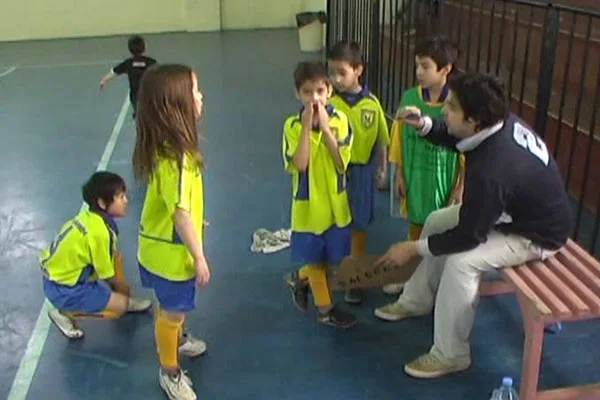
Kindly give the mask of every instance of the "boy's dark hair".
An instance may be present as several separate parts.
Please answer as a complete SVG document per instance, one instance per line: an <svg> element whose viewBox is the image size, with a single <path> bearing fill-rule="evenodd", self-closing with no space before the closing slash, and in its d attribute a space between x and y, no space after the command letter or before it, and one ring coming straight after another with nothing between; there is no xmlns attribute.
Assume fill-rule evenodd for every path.
<svg viewBox="0 0 600 400"><path fill-rule="evenodd" d="M463 73L457 72L449 78L448 85L450 89L459 102L463 110L465 119L470 118L478 122L477 130L487 128L506 118L510 112L505 86L501 80L494 76L478 73Z"/></svg>
<svg viewBox="0 0 600 400"><path fill-rule="evenodd" d="M102 199L108 208L113 202L116 194L126 191L126 185L122 177L114 173L106 171L100 171L94 173L82 187L82 195L84 200L92 211L101 211L98 205L98 200Z"/></svg>
<svg viewBox="0 0 600 400"><path fill-rule="evenodd" d="M131 54L135 56L143 54L145 51L145 41L142 37L138 35L134 35L129 38L128 43L128 48Z"/></svg>
<svg viewBox="0 0 600 400"><path fill-rule="evenodd" d="M345 41L341 41L337 43L330 49L328 57L329 60L338 61L343 61L348 62L354 69L364 64L362 52L358 43Z"/></svg>
<svg viewBox="0 0 600 400"><path fill-rule="evenodd" d="M424 56L430 57L436 64L438 70L448 65L452 65L452 69L454 72L456 61L458 57L458 49L452 42L443 36L433 36L419 43L415 46L415 56L423 57Z"/></svg>
<svg viewBox="0 0 600 400"><path fill-rule="evenodd" d="M307 81L315 81L322 80L329 84L329 79L327 67L322 62L314 61L305 61L298 64L294 72L294 76L295 86L298 90L302 84Z"/></svg>

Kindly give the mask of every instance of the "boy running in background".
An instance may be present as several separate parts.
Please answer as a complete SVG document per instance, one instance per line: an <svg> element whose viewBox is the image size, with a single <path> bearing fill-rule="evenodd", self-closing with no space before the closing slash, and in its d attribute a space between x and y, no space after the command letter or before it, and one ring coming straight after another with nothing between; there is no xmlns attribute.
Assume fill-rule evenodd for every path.
<svg viewBox="0 0 600 400"><path fill-rule="evenodd" d="M362 86L359 81L364 69L361 51L358 44L343 41L336 44L331 50L328 58L329 72L335 91L329 103L348 116L354 137L350 162L347 173L348 181L347 191L352 218L351 229L351 255L358 256L365 254L367 249L367 228L374 218L374 197L378 176L385 176L387 147L389 143L388 127L384 112L378 100L366 86ZM348 289L345 295L346 302L358 304L362 301L362 289Z"/></svg>
<svg viewBox="0 0 600 400"><path fill-rule="evenodd" d="M50 246L42 251L40 258L45 296L55 308L49 311L49 318L67 338L76 339L83 337L83 332L76 323L76 319L85 317L116 318L127 312L139 312L148 310L151 306L151 301L130 297L130 287L124 280L121 258L117 245L118 228L114 219L125 215L127 210L126 184L121 177L109 172L95 172L83 187L82 192L85 201L89 207L64 224Z"/></svg>
<svg viewBox="0 0 600 400"><path fill-rule="evenodd" d="M309 287L313 295L318 322L340 328L349 328L356 323L355 317L334 307L327 280L327 267L338 265L350 252L350 226L351 218L346 189L346 170L350 160L353 135L346 115L327 104L333 90L329 80L326 66L319 62L303 62L298 65L294 73L296 96L302 104L300 112L289 116L284 123L282 144L284 168L292 176L291 245L292 260L295 265L304 265L301 269L286 276L286 282L292 291L294 303L302 311L307 311Z"/></svg>
<svg viewBox="0 0 600 400"><path fill-rule="evenodd" d="M462 198L464 177L464 158L456 152L433 144L419 136L414 127L396 120L392 126L392 137L389 155L390 162L395 164L395 195L401 199L401 213L409 220L408 240L418 240L426 219L430 213L446 206L460 203ZM418 86L406 90L401 97L399 110L408 105L414 105L433 118L442 117L442 107L449 91L447 85L448 76L453 70L458 54L454 45L443 37L434 37L416 45L415 52L416 75ZM391 284L384 286L384 291L389 294L399 293L402 289L403 284Z"/></svg>
<svg viewBox="0 0 600 400"><path fill-rule="evenodd" d="M128 40L128 48L132 56L126 59L115 67L103 77L100 83L100 89L102 90L108 81L116 76L120 75L127 74L130 88L130 100L133 112L133 119L136 115L137 95L142 76L148 67L156 64L156 60L150 57L144 55L146 48L145 41L141 36L135 35Z"/></svg>

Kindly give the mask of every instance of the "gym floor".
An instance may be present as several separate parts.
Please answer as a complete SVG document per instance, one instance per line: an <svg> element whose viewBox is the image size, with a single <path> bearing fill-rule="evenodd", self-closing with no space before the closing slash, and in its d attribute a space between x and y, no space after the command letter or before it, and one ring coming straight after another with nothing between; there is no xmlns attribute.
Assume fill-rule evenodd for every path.
<svg viewBox="0 0 600 400"><path fill-rule="evenodd" d="M290 268L289 250L267 255L250 253L251 235L258 228L275 230L286 227L289 219L289 178L282 169L281 132L284 117L300 108L293 95L292 69L300 59L321 57L299 53L295 29L267 31L146 35L148 53L163 63L179 62L191 65L199 72L199 83L206 97L202 147L208 164L205 173L206 213L211 225L206 231L206 252L213 272L210 285L198 293L196 310L187 317L187 328L207 341L209 352L198 360L183 362L201 399L487 399L504 375L520 378L523 334L521 318L515 299L510 295L481 299L472 336L473 365L468 371L432 381L414 380L403 373L403 364L429 350L432 339L432 317L426 317L388 324L373 317L374 308L394 299L377 290L369 290L365 304L351 307L336 293L341 307L355 310L360 323L347 332L317 324L313 314L296 312L282 278ZM135 258L137 225L144 192L133 182L130 162L136 130L128 107L126 78L113 79L102 93L97 89L100 78L126 54L126 36L96 39L62 40L0 44L0 111L1 129L0 257L0 399L164 399L158 384L158 368L151 315L128 315L117 321L84 321L85 339L71 343L47 320L37 258L40 250L50 241L61 224L81 208L80 185L100 166L123 175L129 186L130 212L120 223L126 275L140 297L151 295L140 287ZM560 333L546 337L542 363L541 388L596 382L600 326L596 323L566 323ZM389 192L381 192L377 199L377 220L371 227L369 251L382 252L393 242L406 237L406 222L389 217Z"/></svg>

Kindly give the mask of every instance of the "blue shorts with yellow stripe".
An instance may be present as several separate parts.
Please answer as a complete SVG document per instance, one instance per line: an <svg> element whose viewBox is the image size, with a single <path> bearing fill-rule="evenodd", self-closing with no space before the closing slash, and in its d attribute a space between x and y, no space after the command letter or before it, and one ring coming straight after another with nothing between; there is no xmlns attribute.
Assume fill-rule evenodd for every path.
<svg viewBox="0 0 600 400"><path fill-rule="evenodd" d="M342 228L333 226L321 234L316 234L305 232L292 232L291 237L291 247L292 261L294 265L319 264L337 265L344 258L350 254L350 230L347 226Z"/></svg>
<svg viewBox="0 0 600 400"><path fill-rule="evenodd" d="M166 279L151 272L138 263L141 283L143 287L152 289L155 293L161 308L168 312L187 312L195 309L195 295L196 291L195 283L196 277L183 281L173 281Z"/></svg>

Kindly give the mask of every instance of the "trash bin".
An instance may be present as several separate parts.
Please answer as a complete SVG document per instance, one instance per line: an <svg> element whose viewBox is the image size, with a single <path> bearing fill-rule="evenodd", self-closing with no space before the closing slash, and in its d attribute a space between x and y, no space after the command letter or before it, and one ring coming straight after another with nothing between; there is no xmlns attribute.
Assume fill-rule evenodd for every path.
<svg viewBox="0 0 600 400"><path fill-rule="evenodd" d="M327 19L326 13L322 11L316 12L304 12L296 14L296 19L298 30L300 51L305 52L314 52L322 50L324 47L324 24L326 23Z"/></svg>

